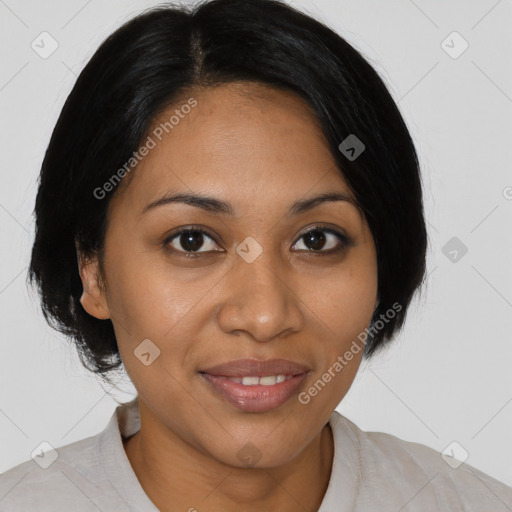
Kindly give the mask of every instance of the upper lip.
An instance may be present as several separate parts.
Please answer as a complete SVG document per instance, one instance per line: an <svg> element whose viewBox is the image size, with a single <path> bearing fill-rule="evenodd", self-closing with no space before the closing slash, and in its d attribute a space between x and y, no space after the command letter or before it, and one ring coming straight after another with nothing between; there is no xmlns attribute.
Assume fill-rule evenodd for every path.
<svg viewBox="0 0 512 512"><path fill-rule="evenodd" d="M274 375L298 375L309 371L308 367L302 364L293 361L282 359L269 359L265 360L251 359L239 359L220 364L200 371L200 373L206 373L211 375L231 377L256 376L260 377Z"/></svg>

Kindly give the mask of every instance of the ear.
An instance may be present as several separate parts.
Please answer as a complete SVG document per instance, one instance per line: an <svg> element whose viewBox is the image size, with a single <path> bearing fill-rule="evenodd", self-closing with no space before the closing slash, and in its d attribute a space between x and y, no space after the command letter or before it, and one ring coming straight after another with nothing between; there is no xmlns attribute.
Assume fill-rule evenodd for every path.
<svg viewBox="0 0 512 512"><path fill-rule="evenodd" d="M104 284L100 274L99 263L97 255L90 257L84 256L77 247L77 257L80 277L82 282L83 292L80 301L83 307L90 315L99 319L110 319L110 314L106 298L106 292Z"/></svg>

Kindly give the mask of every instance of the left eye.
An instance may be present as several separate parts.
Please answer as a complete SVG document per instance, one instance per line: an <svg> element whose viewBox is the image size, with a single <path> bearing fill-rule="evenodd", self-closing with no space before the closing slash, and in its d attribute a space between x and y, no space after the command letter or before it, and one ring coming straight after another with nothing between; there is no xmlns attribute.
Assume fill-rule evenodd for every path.
<svg viewBox="0 0 512 512"><path fill-rule="evenodd" d="M330 229L322 228L315 228L308 231L301 236L299 240L300 241L304 240L303 244L306 248L301 250L305 250L309 252L335 252L342 249L348 242L347 238L342 234Z"/></svg>

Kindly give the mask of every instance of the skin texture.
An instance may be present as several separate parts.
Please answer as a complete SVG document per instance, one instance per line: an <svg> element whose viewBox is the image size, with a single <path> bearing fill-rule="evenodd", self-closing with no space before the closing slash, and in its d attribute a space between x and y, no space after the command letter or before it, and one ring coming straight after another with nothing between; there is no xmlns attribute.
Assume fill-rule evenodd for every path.
<svg viewBox="0 0 512 512"><path fill-rule="evenodd" d="M294 201L333 191L353 196L336 165L308 104L291 93L252 83L236 83L195 91L154 120L155 127L193 96L199 103L148 154L110 202L102 280L97 258L83 259L79 266L84 289L81 304L93 317L112 319L124 366L139 394L142 430L124 442L126 453L143 489L162 512L195 509L202 511L318 510L328 485L334 449L329 417L350 388L362 358L362 350L307 404L300 403L296 394L282 406L263 413L248 413L235 408L212 390L197 371L238 358L283 358L306 364L311 370L298 392L307 390L345 351L370 322L377 300L377 260L373 237L357 207L349 201L326 202L294 217L286 214ZM231 203L235 216L213 214L184 203L167 204L141 213L145 206L172 191L201 193ZM198 258L185 258L184 236L164 244L176 228L199 224L207 230ZM347 235L351 241L348 246L326 231L325 248L312 249L303 235L320 223ZM134 354L135 348L147 338L160 348L160 355L147 367ZM264 251L249 264L234 249L250 235ZM236 455L250 441L258 450L261 458L250 468ZM327 251L341 245L341 250L327 255Z"/></svg>

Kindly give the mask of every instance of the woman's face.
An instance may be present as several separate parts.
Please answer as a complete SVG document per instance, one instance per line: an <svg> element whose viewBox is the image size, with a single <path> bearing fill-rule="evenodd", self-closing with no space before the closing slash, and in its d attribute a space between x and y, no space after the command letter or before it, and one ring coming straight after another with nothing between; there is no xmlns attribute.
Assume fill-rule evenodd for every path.
<svg viewBox="0 0 512 512"><path fill-rule="evenodd" d="M377 301L377 266L375 244L366 222L350 199L352 195L340 174L312 114L305 103L297 97L256 84L231 84L196 92L196 107L179 109L187 100L170 108L152 124L154 130L179 110L179 122L158 137L149 133L156 145L142 158L130 179L111 202L105 244L104 268L106 292L96 286L97 262L80 269L85 291L81 302L91 315L112 320L122 360L144 407L146 424L179 438L209 457L233 466L275 467L290 461L322 431L330 416L351 386L364 350L360 350L336 372L338 362L369 323ZM254 379L245 379L245 384L225 379L226 371L213 372L212 367L240 359L268 360L277 358L292 361L304 369L278 367L260 375L294 374L293 382L267 379L253 387ZM207 196L230 205L230 212L178 202L154 202L177 193ZM349 200L324 201L302 209L291 209L294 203L332 192L347 196ZM175 236L176 230L189 227L199 231ZM248 369L249 375L259 376L256 369ZM330 379L321 377L330 370Z"/></svg>

